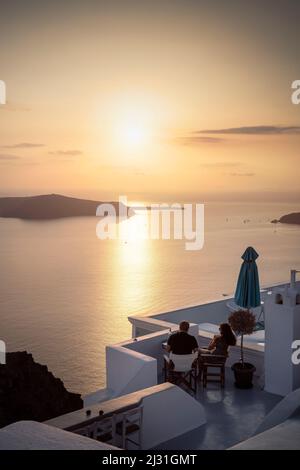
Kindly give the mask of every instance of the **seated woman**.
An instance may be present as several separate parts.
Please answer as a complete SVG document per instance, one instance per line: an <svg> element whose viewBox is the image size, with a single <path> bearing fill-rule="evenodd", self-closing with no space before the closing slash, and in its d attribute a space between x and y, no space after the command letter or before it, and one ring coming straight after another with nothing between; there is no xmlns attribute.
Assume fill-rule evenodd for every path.
<svg viewBox="0 0 300 470"><path fill-rule="evenodd" d="M222 323L219 328L220 334L214 336L207 348L203 348L199 349L199 354L208 354L228 356L228 352L229 346L233 346L236 345L236 338L229 324L227 323Z"/></svg>

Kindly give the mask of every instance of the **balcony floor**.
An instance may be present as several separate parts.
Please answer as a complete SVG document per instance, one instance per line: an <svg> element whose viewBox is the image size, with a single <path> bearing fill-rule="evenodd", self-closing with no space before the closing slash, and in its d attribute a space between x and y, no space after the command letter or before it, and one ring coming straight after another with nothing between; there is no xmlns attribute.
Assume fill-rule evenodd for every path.
<svg viewBox="0 0 300 470"><path fill-rule="evenodd" d="M225 389L221 389L219 384L208 383L207 389L203 389L202 383L198 386L197 398L205 408L207 423L203 426L188 433L159 445L156 449L175 450L203 450L226 449L252 436L255 431L264 418L281 399L281 397L276 395L271 394L262 390L258 383L254 383L253 389L247 390L238 390L234 385L233 374L231 370L226 368L226 384Z"/></svg>

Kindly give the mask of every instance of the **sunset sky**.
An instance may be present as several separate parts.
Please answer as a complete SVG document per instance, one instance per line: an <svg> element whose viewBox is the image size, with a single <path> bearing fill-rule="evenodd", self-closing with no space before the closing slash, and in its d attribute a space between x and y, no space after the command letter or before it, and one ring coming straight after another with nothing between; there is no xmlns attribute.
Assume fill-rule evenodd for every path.
<svg viewBox="0 0 300 470"><path fill-rule="evenodd" d="M291 104L291 83L300 77L300 2L296 0L255 0L248 2L241 0L136 0L76 1L4 0L0 7L0 79L7 83L7 104L0 107L0 195L27 195L53 192L82 197L109 198L124 194L146 199L175 197L243 197L245 192L262 199L273 193L300 193L300 106Z"/></svg>

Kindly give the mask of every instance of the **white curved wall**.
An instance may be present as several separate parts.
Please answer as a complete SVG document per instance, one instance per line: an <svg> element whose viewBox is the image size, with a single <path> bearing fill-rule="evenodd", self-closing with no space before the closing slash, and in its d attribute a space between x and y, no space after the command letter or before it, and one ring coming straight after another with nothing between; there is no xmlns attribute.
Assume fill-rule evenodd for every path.
<svg viewBox="0 0 300 470"><path fill-rule="evenodd" d="M112 391L112 396L116 397L149 387L157 384L157 362L155 358L133 351L121 346L107 346L106 351L107 387L108 389Z"/></svg>

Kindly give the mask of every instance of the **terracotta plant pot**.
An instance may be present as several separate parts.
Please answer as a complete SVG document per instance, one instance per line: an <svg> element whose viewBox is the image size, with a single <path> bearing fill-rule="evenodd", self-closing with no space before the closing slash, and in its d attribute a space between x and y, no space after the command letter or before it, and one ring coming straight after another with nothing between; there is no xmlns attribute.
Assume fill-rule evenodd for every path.
<svg viewBox="0 0 300 470"><path fill-rule="evenodd" d="M248 389L253 387L253 375L256 369L252 364L248 363L244 363L244 367L241 363L236 363L231 366L234 373L235 379L235 385L237 388L244 389Z"/></svg>

